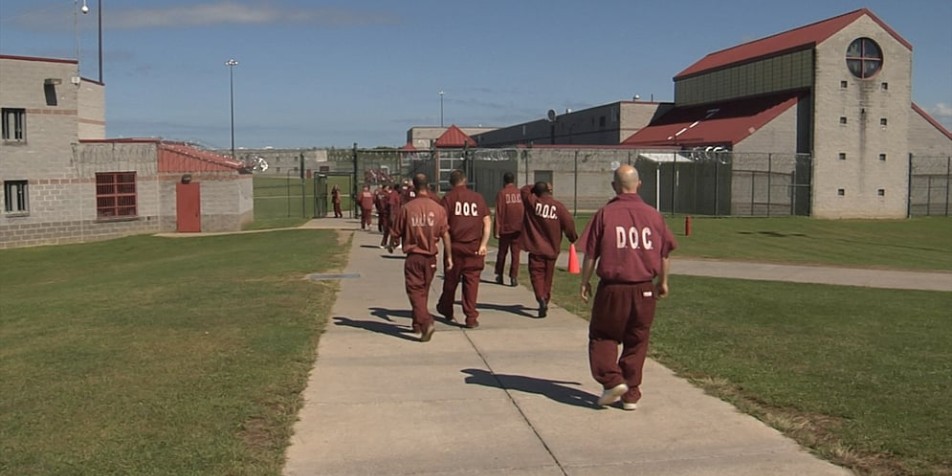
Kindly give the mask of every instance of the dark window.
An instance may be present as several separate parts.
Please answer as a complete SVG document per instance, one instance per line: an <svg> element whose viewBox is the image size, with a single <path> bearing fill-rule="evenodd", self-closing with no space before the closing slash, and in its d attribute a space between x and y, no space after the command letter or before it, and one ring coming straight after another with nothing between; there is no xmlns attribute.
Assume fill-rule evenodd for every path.
<svg viewBox="0 0 952 476"><path fill-rule="evenodd" d="M888 123L887 118L881 118L880 121L881 126L887 126Z"/></svg>
<svg viewBox="0 0 952 476"><path fill-rule="evenodd" d="M846 153L839 153L839 160L846 160Z"/></svg>
<svg viewBox="0 0 952 476"><path fill-rule="evenodd" d="M882 153L880 154L879 155L879 160L882 161L886 161L887 155L883 153Z"/></svg>
<svg viewBox="0 0 952 476"><path fill-rule="evenodd" d="M28 182L24 180L18 180L14 181L4 181L4 211L10 213L19 213L28 212Z"/></svg>
<svg viewBox="0 0 952 476"><path fill-rule="evenodd" d="M855 76L862 79L867 79L873 77L881 69L883 62L883 57L881 49L872 39L866 38L860 38L855 40L849 45L846 55L846 60L849 71Z"/></svg>
<svg viewBox="0 0 952 476"><path fill-rule="evenodd" d="M845 196L845 189L841 189L843 188L837 190L838 197L839 196Z"/></svg>
<svg viewBox="0 0 952 476"><path fill-rule="evenodd" d="M879 196L885 196L885 189L878 189L878 191L877 191Z"/></svg>
<svg viewBox="0 0 952 476"><path fill-rule="evenodd" d="M888 90L889 87L888 82L883 82L881 85L881 89L884 90Z"/></svg>
<svg viewBox="0 0 952 476"><path fill-rule="evenodd" d="M2 122L2 140L9 141L25 141L25 129L26 113L25 109L19 108L2 108L0 111L0 122Z"/></svg>
<svg viewBox="0 0 952 476"><path fill-rule="evenodd" d="M842 115L839 119L839 123L843 125L847 124L847 117L843 116Z"/></svg>
<svg viewBox="0 0 952 476"><path fill-rule="evenodd" d="M848 82L844 80L840 82L840 85L841 89L845 89L848 88Z"/></svg>
<svg viewBox="0 0 952 476"><path fill-rule="evenodd" d="M136 172L115 172L113 173L96 173L96 187L97 217L102 218L125 217L137 217Z"/></svg>

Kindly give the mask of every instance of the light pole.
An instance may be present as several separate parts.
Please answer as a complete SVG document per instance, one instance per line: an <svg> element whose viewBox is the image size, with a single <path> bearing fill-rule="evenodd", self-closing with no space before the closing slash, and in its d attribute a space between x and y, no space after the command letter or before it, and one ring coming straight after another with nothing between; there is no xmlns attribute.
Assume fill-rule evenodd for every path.
<svg viewBox="0 0 952 476"><path fill-rule="evenodd" d="M440 99L440 127L442 128L444 125L444 118L443 111L444 113L443 105L443 101L444 91L440 89L439 93Z"/></svg>
<svg viewBox="0 0 952 476"><path fill-rule="evenodd" d="M235 152L234 120L234 98L233 75L233 68L239 64L237 60L233 59L230 59L224 63L229 67L230 91L230 97L231 137L231 156L234 161L236 157Z"/></svg>

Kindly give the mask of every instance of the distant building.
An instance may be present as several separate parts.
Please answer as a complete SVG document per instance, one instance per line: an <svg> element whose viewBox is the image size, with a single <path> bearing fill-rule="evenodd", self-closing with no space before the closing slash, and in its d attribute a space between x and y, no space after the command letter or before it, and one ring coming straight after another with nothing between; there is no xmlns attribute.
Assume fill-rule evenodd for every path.
<svg viewBox="0 0 952 476"><path fill-rule="evenodd" d="M912 101L912 45L869 10L862 9L706 55L674 77L674 103L618 102L507 127L473 136L480 147L543 144L617 145L642 149L715 150L751 155L813 156L811 167L798 180L809 180L811 215L828 218L854 217L905 218L909 204L910 157L952 156L952 134Z"/></svg>
<svg viewBox="0 0 952 476"><path fill-rule="evenodd" d="M418 150L430 149L435 141L447 131L450 127L422 126L411 127L407 132L407 146L411 146ZM496 128L484 127L480 126L478 127L459 127L464 133L470 136L491 131Z"/></svg>
<svg viewBox="0 0 952 476"><path fill-rule="evenodd" d="M179 143L150 139L106 139L104 85L79 76L78 61L71 60L0 55L0 120L3 126L0 141L0 179L3 183L3 193L0 197L0 248L87 241L143 233L186 231L223 231L238 230L253 219L253 193L250 175L239 173L243 165L226 157Z"/></svg>

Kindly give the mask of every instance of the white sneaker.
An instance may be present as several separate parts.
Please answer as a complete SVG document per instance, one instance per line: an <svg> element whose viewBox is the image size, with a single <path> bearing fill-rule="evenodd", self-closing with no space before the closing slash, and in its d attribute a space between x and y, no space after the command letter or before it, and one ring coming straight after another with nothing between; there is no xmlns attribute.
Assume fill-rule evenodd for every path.
<svg viewBox="0 0 952 476"><path fill-rule="evenodd" d="M637 403L632 403L622 401L622 408L627 411L632 411L637 410Z"/></svg>
<svg viewBox="0 0 952 476"><path fill-rule="evenodd" d="M601 396L598 400L598 406L606 406L616 402L630 389L628 387L624 382L612 388L604 390Z"/></svg>

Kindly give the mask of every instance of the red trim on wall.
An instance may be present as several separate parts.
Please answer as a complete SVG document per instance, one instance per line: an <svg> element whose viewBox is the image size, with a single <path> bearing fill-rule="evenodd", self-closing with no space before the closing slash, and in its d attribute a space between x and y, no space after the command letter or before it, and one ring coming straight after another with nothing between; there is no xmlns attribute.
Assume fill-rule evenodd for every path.
<svg viewBox="0 0 952 476"><path fill-rule="evenodd" d="M10 55L0 54L0 59L6 59L26 61L57 63L74 64L78 64L78 60L72 59L48 58L40 57L24 56Z"/></svg>

